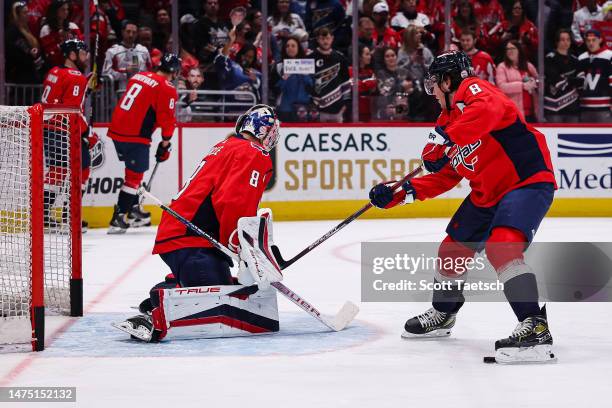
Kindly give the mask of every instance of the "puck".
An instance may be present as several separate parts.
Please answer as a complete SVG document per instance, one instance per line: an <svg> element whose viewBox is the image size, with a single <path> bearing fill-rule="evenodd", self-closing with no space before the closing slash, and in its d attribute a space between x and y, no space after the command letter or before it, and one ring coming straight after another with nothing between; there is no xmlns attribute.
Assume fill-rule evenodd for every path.
<svg viewBox="0 0 612 408"><path fill-rule="evenodd" d="M483 362L486 363L490 364L491 363L496 363L496 361L495 357L491 356L487 356L483 357Z"/></svg>

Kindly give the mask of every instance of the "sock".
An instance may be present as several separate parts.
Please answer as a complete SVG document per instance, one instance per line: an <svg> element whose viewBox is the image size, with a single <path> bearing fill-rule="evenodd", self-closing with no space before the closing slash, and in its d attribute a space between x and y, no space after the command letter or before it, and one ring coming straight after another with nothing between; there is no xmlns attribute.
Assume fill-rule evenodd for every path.
<svg viewBox="0 0 612 408"><path fill-rule="evenodd" d="M540 315L540 308L538 302L538 295L537 282L534 273L524 273L507 280L504 284L504 293L518 320L522 321L529 316Z"/></svg>
<svg viewBox="0 0 612 408"><path fill-rule="evenodd" d="M440 312L449 313L456 313L460 309L463 304L465 300L461 290L459 290L457 286L453 285L451 289L443 290L434 290L432 304L435 309ZM437 285L441 284L434 278L434 283Z"/></svg>
<svg viewBox="0 0 612 408"><path fill-rule="evenodd" d="M133 205L137 203L138 199L138 195L128 193L123 190L120 190L117 204L119 209L119 213L125 214L131 209Z"/></svg>

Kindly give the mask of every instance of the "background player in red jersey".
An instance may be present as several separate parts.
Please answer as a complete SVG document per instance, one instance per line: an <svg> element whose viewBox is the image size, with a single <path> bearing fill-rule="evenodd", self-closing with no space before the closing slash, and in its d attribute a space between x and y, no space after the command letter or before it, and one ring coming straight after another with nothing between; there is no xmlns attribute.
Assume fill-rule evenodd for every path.
<svg viewBox="0 0 612 408"><path fill-rule="evenodd" d="M64 65L52 68L45 77L41 99L43 104L56 104L79 108L83 112L88 80L83 73L89 64L89 53L85 42L77 39L71 39L63 42L60 46L65 58ZM46 162L48 170L45 179L44 201L45 209L45 225L50 226L57 225L58 220L53 217L50 210L55 205L56 197L62 190L68 167L67 148L70 135L66 133L67 124L52 121L45 125L44 132L44 145ZM91 132L83 115L80 116L79 125L82 141L81 145L82 163L82 181L83 187L88 180L90 169L90 161L89 146L97 143L97 136ZM87 228L87 223L83 221L83 229ZM65 209L62 218L65 218Z"/></svg>
<svg viewBox="0 0 612 408"><path fill-rule="evenodd" d="M451 189L463 178L468 178L472 190L452 218L446 230L447 236L440 245L438 255L440 259L457 259L456 265L484 249L500 280L504 285L504 293L520 323L510 337L495 342L496 360L500 362L515 362L520 361L543 362L552 360L552 338L549 331L545 309L540 309L538 302L538 289L534 273L524 261L523 252L530 243L542 219L551 205L556 186L549 152L543 135L528 124L513 102L487 81L474 76L469 57L460 50L438 56L431 65L425 83L428 93L435 95L443 109L424 149L422 159L425 167L431 174L408 181L395 193L388 184L379 184L370 191L372 204L380 208L431 198ZM406 322L403 337L420 337L449 336L455 321L455 316L465 300L455 280L465 278L451 268L440 268L435 275L435 282L450 282L450 289L434 290L432 308Z"/></svg>
<svg viewBox="0 0 612 408"><path fill-rule="evenodd" d="M150 225L150 213L144 211L138 203L137 189L140 187L144 173L149 169L149 152L152 134L156 127L160 127L162 139L158 145L155 157L158 162L164 162L169 158L171 145L170 141L176 125L175 112L177 93L171 82L178 76L181 66L181 61L175 54L167 53L163 57L155 72L142 72L134 75L128 83L125 94L120 100L113 113L108 135L113 141L119 160L125 163L124 183L120 191L108 232L110 234L125 233L128 227L136 227Z"/></svg>
<svg viewBox="0 0 612 408"><path fill-rule="evenodd" d="M201 229L207 232L222 244L238 253L237 225L240 218L256 215L258 206L266 186L271 178L273 169L269 152L278 142L280 124L274 109L266 105L255 105L237 120L235 134L216 144L204 158L189 179L172 200L170 207ZM135 332L153 330L150 313L155 314L159 304L158 289L169 288L235 284L230 271L233 262L207 240L197 235L172 216L164 212L157 233L153 253L158 254L169 267L172 273L170 277L150 290L150 298L141 303L140 309L143 315L126 320Z"/></svg>

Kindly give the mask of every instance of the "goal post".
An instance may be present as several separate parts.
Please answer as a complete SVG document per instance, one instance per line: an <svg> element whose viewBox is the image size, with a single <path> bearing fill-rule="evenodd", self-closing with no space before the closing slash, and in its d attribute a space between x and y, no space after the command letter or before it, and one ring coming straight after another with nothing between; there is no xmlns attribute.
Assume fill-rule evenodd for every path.
<svg viewBox="0 0 612 408"><path fill-rule="evenodd" d="M44 350L45 314L57 314L81 316L83 312L81 257L81 137L84 124L79 109L54 105L37 105L29 107L0 106L0 351L10 351L30 348L35 351Z"/></svg>

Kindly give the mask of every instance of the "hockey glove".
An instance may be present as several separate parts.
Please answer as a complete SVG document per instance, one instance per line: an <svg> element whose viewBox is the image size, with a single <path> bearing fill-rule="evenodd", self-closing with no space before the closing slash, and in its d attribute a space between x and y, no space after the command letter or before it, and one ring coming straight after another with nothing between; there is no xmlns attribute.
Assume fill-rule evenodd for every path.
<svg viewBox="0 0 612 408"><path fill-rule="evenodd" d="M171 144L168 142L167 146L164 147L163 143L165 143L163 141L158 144L157 150L155 155L157 163L158 162L163 162L169 159L171 148Z"/></svg>
<svg viewBox="0 0 612 408"><path fill-rule="evenodd" d="M422 153L422 158L423 164L426 170L431 173L435 173L440 171L450 160L446 153L446 152L449 147L445 145L440 145L432 143L427 143Z"/></svg>
<svg viewBox="0 0 612 408"><path fill-rule="evenodd" d="M445 145L449 146L453 144L449 136L441 126L436 126L430 133L428 137L428 142L437 145Z"/></svg>
<svg viewBox="0 0 612 408"><path fill-rule="evenodd" d="M373 205L379 208L390 208L400 204L408 204L413 203L416 197L416 193L410 181L405 182L398 188L394 192L391 186L397 182L393 181L389 182L381 183L375 186L370 190L369 197Z"/></svg>

